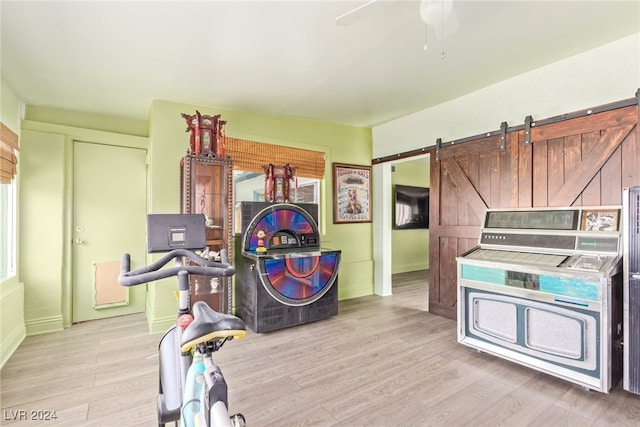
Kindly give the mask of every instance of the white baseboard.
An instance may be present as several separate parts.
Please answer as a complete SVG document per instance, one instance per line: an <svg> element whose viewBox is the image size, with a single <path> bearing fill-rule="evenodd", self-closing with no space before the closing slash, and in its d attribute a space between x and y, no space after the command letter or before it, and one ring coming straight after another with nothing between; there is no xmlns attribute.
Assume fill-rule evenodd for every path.
<svg viewBox="0 0 640 427"><path fill-rule="evenodd" d="M20 324L12 330L3 340L0 346L0 368L2 368L19 346L26 337L26 330L24 324Z"/></svg>

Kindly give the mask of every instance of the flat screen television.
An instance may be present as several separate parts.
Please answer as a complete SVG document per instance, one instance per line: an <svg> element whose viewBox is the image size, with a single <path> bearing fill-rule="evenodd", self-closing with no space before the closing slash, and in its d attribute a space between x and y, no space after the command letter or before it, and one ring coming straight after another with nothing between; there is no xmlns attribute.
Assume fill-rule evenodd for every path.
<svg viewBox="0 0 640 427"><path fill-rule="evenodd" d="M403 185L395 185L394 192L395 207L394 212L394 229L429 229L429 188Z"/></svg>

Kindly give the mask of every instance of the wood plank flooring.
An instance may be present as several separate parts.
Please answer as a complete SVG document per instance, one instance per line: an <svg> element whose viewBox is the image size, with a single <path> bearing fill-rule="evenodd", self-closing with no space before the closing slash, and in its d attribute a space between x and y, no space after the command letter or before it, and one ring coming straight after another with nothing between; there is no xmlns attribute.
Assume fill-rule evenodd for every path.
<svg viewBox="0 0 640 427"><path fill-rule="evenodd" d="M427 271L394 275L393 297L370 296L339 302L339 315L330 319L264 334L249 333L244 340L227 343L217 358L229 385L231 412L243 412L249 426L570 426L640 426L640 398L624 391L619 384L609 395L590 391L561 380L467 348L456 342L455 322L427 312L428 290ZM81 323L59 333L28 337L2 369L0 401L2 412L1 425L128 426L156 426L155 402L157 391L157 343L160 335L149 335L143 314ZM32 411L56 411L55 421L12 420L23 409L29 419Z"/></svg>

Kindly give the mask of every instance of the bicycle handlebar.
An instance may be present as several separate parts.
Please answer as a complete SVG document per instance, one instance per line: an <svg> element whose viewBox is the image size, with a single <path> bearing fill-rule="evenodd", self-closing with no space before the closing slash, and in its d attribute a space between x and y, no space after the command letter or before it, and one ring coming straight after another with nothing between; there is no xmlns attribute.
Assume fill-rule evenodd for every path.
<svg viewBox="0 0 640 427"><path fill-rule="evenodd" d="M180 272L215 277L226 277L233 276L235 272L235 268L230 264L226 262L213 262L199 256L190 250L182 249L175 249L149 265L130 271L130 254L127 253L123 255L121 263L121 271L118 280L119 284L123 286L134 286L174 276L178 276ZM164 266L178 257L186 257L198 265L184 265L163 269ZM226 251L223 250L222 259L226 261Z"/></svg>

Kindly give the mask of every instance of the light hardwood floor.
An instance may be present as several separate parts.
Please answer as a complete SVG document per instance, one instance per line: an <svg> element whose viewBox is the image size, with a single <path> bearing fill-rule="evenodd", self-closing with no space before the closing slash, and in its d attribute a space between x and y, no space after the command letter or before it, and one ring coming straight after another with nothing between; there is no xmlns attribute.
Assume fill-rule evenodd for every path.
<svg viewBox="0 0 640 427"><path fill-rule="evenodd" d="M229 385L231 411L244 413L249 426L499 426L640 426L640 398L624 391L619 384L609 395L586 390L564 381L465 347L456 342L455 322L427 312L427 271L394 275L393 297L381 298L376 295L339 302L339 315L330 319L264 334L249 333L245 339L225 345L217 358ZM2 425L127 426L156 426L155 402L157 390L157 335L148 335L144 315L135 315L78 324L62 332L28 337L1 371ZM58 420L46 422L8 420L21 410L55 411Z"/></svg>

